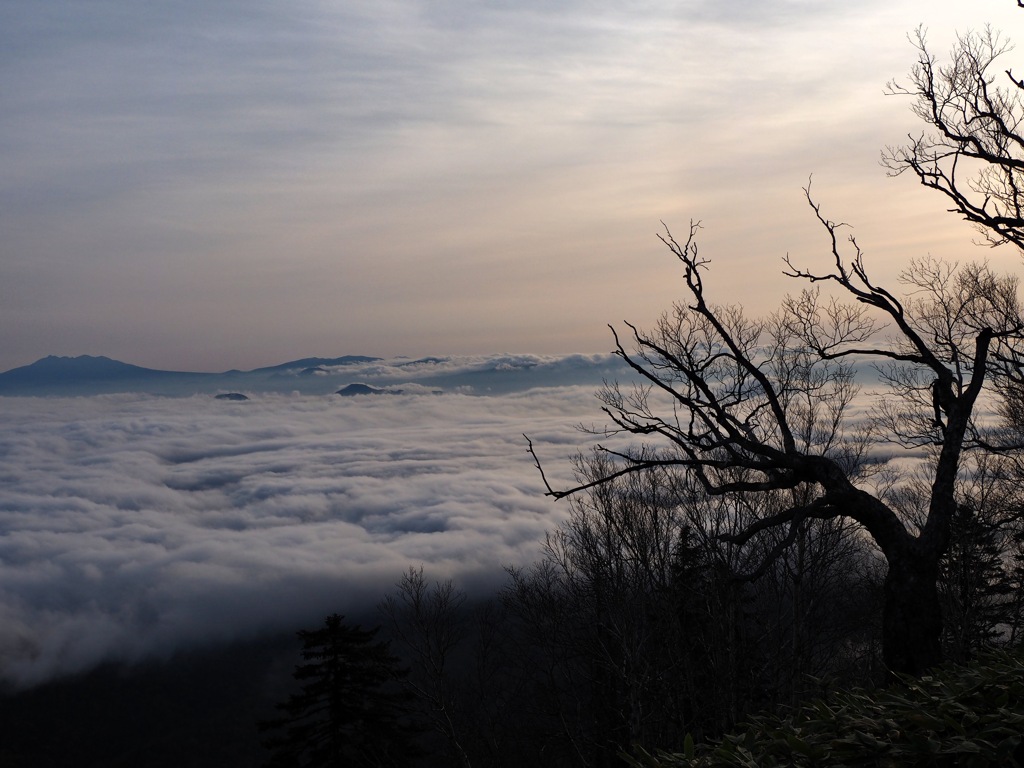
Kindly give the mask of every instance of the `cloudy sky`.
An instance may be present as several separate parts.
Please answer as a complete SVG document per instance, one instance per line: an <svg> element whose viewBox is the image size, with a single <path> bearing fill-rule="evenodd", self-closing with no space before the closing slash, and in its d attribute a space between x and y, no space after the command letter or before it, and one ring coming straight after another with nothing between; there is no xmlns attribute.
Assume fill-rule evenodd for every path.
<svg viewBox="0 0 1024 768"><path fill-rule="evenodd" d="M0 371L48 355L103 354L150 367L196 370L251 368L303 356L599 351L608 349L607 322L649 322L675 298L673 264L654 236L662 221L682 232L691 218L703 219L702 251L713 259L717 295L761 311L787 289L778 271L785 252L811 263L824 245L800 193L809 176L828 216L851 222L882 276L910 255L976 256L969 231L909 179L887 180L877 162L880 147L918 129L905 101L882 96L886 80L905 74L915 57L905 33L925 23L938 53L947 49L952 33L989 22L1013 35L1023 21L1012 0L863 0L852 4L809 0L618 0L392 0L276 1L3 0L0 11Z"/></svg>

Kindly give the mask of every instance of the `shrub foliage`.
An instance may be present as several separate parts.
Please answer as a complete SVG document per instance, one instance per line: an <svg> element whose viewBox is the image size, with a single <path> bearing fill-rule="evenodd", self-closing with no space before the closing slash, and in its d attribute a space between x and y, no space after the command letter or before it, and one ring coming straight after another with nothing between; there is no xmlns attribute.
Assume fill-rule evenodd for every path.
<svg viewBox="0 0 1024 768"><path fill-rule="evenodd" d="M899 685L874 691L860 689L840 693L804 706L787 716L762 715L750 718L746 727L717 741L696 745L688 737L682 753L648 754L642 750L625 760L635 768L717 768L721 767L768 768L775 766L892 766L965 766L969 768L1024 765L1024 655L1000 651L987 654L968 666L942 666L934 674L916 679L904 678Z"/></svg>

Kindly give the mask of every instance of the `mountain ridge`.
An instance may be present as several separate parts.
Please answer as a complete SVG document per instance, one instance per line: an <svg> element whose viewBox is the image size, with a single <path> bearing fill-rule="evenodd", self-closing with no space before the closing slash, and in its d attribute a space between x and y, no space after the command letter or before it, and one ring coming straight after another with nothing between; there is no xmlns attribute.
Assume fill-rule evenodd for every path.
<svg viewBox="0 0 1024 768"><path fill-rule="evenodd" d="M210 376L219 376L243 373L252 373L322 366L334 366L377 361L382 358L357 355L349 355L333 358L311 357L294 360L270 366L265 366L249 370L233 369L217 372L199 372L149 368L128 363L102 355L90 355L85 354L73 356L47 355L31 363L0 372L0 377L6 377L12 374L24 372L45 372L49 373L66 371L81 375L90 371L117 372L130 370L142 374L160 374Z"/></svg>
<svg viewBox="0 0 1024 768"><path fill-rule="evenodd" d="M547 356L498 354L494 355L384 358L356 355L333 357L307 357L245 371L234 369L218 373L162 370L142 367L103 356L46 356L28 365L0 372L0 396L86 396L102 394L137 393L173 396L233 392L331 395L352 384L393 390L396 385L416 385L408 393L430 390L454 391L469 394L500 394L540 387L581 384L600 385L604 379L623 375L623 366L610 355L581 355Z"/></svg>

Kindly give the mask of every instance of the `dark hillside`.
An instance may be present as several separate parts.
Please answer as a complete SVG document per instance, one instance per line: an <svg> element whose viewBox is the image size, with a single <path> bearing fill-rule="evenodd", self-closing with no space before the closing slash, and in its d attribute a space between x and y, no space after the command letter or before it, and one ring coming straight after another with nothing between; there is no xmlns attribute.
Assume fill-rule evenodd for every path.
<svg viewBox="0 0 1024 768"><path fill-rule="evenodd" d="M296 642L291 634L256 642L178 656L168 661L128 667L109 665L73 679L51 683L23 693L0 698L0 764L6 768L233 768L259 766L266 757L260 744L255 722L272 714L273 704L283 697L296 656Z"/></svg>

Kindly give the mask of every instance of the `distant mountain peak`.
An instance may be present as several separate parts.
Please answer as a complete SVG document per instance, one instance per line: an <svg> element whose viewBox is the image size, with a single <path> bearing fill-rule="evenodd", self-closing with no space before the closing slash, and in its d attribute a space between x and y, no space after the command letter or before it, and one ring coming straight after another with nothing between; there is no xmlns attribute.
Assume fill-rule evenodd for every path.
<svg viewBox="0 0 1024 768"><path fill-rule="evenodd" d="M39 371L54 372L65 371L74 375L107 373L118 371L147 371L148 369L115 360L105 356L82 355L76 356L61 356L49 355L28 365L13 369L1 375L5 376L18 372Z"/></svg>
<svg viewBox="0 0 1024 768"><path fill-rule="evenodd" d="M148 382L183 376L200 376L204 374L179 374L140 367L103 356L81 355L72 357L49 355L31 364L0 373L0 394L28 395L45 394L58 394L82 391L88 393L130 391Z"/></svg>
<svg viewBox="0 0 1024 768"><path fill-rule="evenodd" d="M65 356L49 355L36 361L29 365L34 366L57 363L66 364L72 363L77 364L86 363L95 361L116 362L120 362L108 357L100 355L98 356L84 354L75 356Z"/></svg>
<svg viewBox="0 0 1024 768"><path fill-rule="evenodd" d="M280 371L285 371L294 369L301 370L351 365L362 363L378 362L382 358L357 355L347 355L342 357L332 358L309 357L274 365L255 369L250 372L257 373Z"/></svg>

